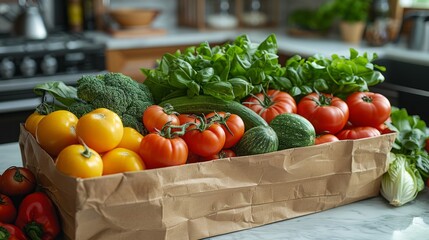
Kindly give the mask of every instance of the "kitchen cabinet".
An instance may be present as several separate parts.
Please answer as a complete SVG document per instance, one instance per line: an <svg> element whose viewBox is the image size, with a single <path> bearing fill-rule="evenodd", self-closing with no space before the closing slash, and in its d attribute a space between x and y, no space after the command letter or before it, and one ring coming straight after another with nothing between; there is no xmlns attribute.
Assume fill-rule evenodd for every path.
<svg viewBox="0 0 429 240"><path fill-rule="evenodd" d="M135 80L139 82L143 82L145 78L144 74L139 70L142 68L155 68L157 65L157 60L160 60L163 55L167 53L173 53L180 49L182 51L189 46L182 45L178 45L176 46L172 46L152 47L148 48L126 49L110 49L106 51L106 66L108 71L113 72L120 72L124 74L129 76Z"/></svg>

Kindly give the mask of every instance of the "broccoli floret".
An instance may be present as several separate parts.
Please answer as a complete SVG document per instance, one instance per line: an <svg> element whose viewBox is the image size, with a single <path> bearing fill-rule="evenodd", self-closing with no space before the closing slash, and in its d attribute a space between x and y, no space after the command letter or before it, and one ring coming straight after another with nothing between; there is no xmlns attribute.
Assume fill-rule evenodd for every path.
<svg viewBox="0 0 429 240"><path fill-rule="evenodd" d="M147 133L141 120L142 119L138 119L134 116L126 113L121 116L124 127L131 127L135 129L141 133L145 135Z"/></svg>
<svg viewBox="0 0 429 240"><path fill-rule="evenodd" d="M149 106L153 104L153 99L150 91L144 84L136 82L131 78L120 73L103 73L105 74L93 75L86 75L81 77L77 82L77 96L93 108L107 108L117 113L122 118L124 126L134 127L141 132L143 131L143 125L137 127L137 124L141 122L141 118L144 110ZM76 109L84 109L77 112L84 113L88 108L81 106L75 106Z"/></svg>
<svg viewBox="0 0 429 240"><path fill-rule="evenodd" d="M85 102L75 102L68 106L68 111L72 112L73 113L79 118L85 114L90 112L95 109L93 106Z"/></svg>

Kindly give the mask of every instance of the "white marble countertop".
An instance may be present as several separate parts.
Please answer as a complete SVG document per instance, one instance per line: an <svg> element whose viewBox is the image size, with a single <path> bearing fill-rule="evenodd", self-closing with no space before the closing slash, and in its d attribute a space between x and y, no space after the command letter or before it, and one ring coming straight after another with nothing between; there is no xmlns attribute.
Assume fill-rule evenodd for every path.
<svg viewBox="0 0 429 240"><path fill-rule="evenodd" d="M317 213L274 223L263 226L209 238L211 240L278 240L282 239L295 240L308 240L319 239L342 240L346 239L351 240L408 240L427 239L429 235L429 192L426 188L418 196L415 200L401 207L394 207L388 204L384 198L380 197L376 197ZM0 144L0 174L11 165L22 166L20 150L18 143L9 143L7 144Z"/></svg>

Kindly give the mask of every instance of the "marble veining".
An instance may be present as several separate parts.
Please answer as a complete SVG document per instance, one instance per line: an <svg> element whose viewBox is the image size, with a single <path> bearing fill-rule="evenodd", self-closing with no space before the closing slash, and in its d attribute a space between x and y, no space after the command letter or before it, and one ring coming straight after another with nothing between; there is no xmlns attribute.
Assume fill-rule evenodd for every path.
<svg viewBox="0 0 429 240"><path fill-rule="evenodd" d="M386 200L380 196L364 200L318 213L278 222L255 228L209 238L211 240L234 240L238 239L255 240L261 240L265 239L274 240L286 239L296 240L319 239L342 240L346 239L351 240L400 240L406 240L429 239L429 192L426 188L415 200L401 207L396 207L390 206Z"/></svg>

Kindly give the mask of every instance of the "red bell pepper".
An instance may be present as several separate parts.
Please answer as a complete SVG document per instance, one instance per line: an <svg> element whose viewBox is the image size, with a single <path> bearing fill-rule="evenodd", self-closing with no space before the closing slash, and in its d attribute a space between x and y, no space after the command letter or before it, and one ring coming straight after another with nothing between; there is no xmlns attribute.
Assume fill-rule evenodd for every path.
<svg viewBox="0 0 429 240"><path fill-rule="evenodd" d="M17 226L26 234L29 239L34 240L50 240L54 239L59 235L60 231L60 226L58 216L55 207L49 197L45 193L41 192L33 192L35 193L28 194L22 201L19 207L18 212L17 218L15 224Z"/></svg>
<svg viewBox="0 0 429 240"><path fill-rule="evenodd" d="M0 221L0 240L25 240L27 239L24 233L16 226L12 224L1 223Z"/></svg>

